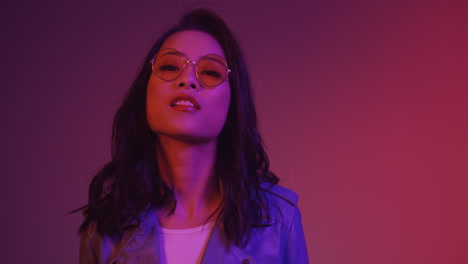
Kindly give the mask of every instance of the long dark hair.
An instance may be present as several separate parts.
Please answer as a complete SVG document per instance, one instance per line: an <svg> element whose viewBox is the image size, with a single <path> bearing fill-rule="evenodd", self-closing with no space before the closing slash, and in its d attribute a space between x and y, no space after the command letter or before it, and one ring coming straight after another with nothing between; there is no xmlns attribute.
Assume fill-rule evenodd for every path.
<svg viewBox="0 0 468 264"><path fill-rule="evenodd" d="M94 222L97 232L102 235L121 235L124 225L130 222L140 222L143 214L149 210L176 203L175 198L171 187L162 180L157 165L156 151L157 137L151 130L146 120L146 89L152 70L149 62L167 38L177 32L188 30L196 30L208 33L217 40L222 48L231 72L229 79L231 90L231 99L226 122L219 136L215 171L222 197L221 205L218 209L217 223L222 225L226 239L238 246L246 246L256 225L261 227L263 211L267 208L265 199L261 195L260 189L263 182L271 182L276 184L279 180L269 169L269 161L262 145L262 141L257 129L257 118L250 87L250 82L244 58L237 42L224 21L212 11L204 9L198 9L185 14L177 25L162 35L147 55L143 66L117 112L113 123L112 146L112 160L93 178L89 190L88 205L83 209L85 218L78 232L83 232Z"/></svg>

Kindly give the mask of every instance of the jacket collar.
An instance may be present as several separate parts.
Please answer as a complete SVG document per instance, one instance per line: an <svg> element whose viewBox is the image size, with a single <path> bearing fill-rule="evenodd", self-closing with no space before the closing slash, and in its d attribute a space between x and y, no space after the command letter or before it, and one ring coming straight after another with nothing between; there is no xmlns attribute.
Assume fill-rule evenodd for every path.
<svg viewBox="0 0 468 264"><path fill-rule="evenodd" d="M222 224L215 224L208 238L208 240L203 252L202 258L200 264L225 263L255 263L250 256L246 254L243 250L228 241L224 234ZM153 209L153 212L147 214L139 226L134 223L130 223L116 247L113 255L111 259L110 263L119 257L126 249L130 245L141 236L148 236L150 233L157 234L159 226L160 227L158 219ZM157 255L157 263L161 258L161 249L157 235L151 245L156 249Z"/></svg>
<svg viewBox="0 0 468 264"><path fill-rule="evenodd" d="M224 234L223 230L222 225L217 224L213 228L204 250L202 259L200 264L225 263L254 263L250 257L242 250L228 241ZM244 260L248 260L247 262Z"/></svg>

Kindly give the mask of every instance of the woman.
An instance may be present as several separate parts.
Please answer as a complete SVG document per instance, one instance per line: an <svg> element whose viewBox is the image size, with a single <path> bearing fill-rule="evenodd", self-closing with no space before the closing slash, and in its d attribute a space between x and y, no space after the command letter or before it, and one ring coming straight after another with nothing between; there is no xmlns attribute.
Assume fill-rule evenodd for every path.
<svg viewBox="0 0 468 264"><path fill-rule="evenodd" d="M278 178L269 171L269 163L257 130L255 109L250 92L250 84L243 56L232 34L224 22L212 11L200 9L186 14L176 26L163 34L150 51L144 65L115 116L112 143L112 159L94 178L89 189L89 202L84 210L85 220L81 226L80 263L308 263L296 193L276 185Z"/></svg>

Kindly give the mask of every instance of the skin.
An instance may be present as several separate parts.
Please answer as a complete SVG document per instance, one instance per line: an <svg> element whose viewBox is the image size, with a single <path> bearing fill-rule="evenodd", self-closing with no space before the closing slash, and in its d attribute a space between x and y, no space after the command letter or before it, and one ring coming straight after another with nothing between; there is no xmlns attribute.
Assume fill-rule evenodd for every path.
<svg viewBox="0 0 468 264"><path fill-rule="evenodd" d="M214 171L218 136L226 120L230 99L230 86L228 80L213 88L206 88L199 84L191 65L180 77L172 81L165 81L152 74L147 87L147 118L152 131L157 134L159 143L157 147L158 163L162 177L168 183L173 185L177 203L174 213L169 215L169 207L158 210L157 214L162 227L174 229L184 229L203 225L220 204L220 193L216 186ZM188 60L195 61L207 54L216 54L224 58L223 52L218 42L208 34L198 31L184 31L173 34L165 41L160 49L171 48L182 52ZM179 94L186 94L194 97L200 105L200 109L187 109L171 106L171 101Z"/></svg>

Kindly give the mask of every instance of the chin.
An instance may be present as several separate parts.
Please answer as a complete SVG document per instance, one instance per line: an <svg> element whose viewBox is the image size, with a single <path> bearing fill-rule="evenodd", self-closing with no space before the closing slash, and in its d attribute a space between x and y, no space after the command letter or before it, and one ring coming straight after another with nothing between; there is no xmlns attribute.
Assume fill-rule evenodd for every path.
<svg viewBox="0 0 468 264"><path fill-rule="evenodd" d="M154 133L157 134L160 139L167 138L169 138L188 143L198 143L196 144L203 143L208 143L217 140L218 136L218 133L203 133L202 134L200 130L193 131L189 130L171 130L169 131L153 130Z"/></svg>
<svg viewBox="0 0 468 264"><path fill-rule="evenodd" d="M160 122L158 123L154 122L152 126L150 122L150 129L163 140L167 137L168 138L174 139L189 143L206 143L211 142L217 140L218 136L222 129L220 126L212 124L207 124L203 122L177 122L179 123Z"/></svg>
<svg viewBox="0 0 468 264"><path fill-rule="evenodd" d="M187 143L190 144L205 144L213 142L217 140L217 137L213 136L200 135L186 134L179 134L177 135L168 135L168 136L181 142Z"/></svg>

